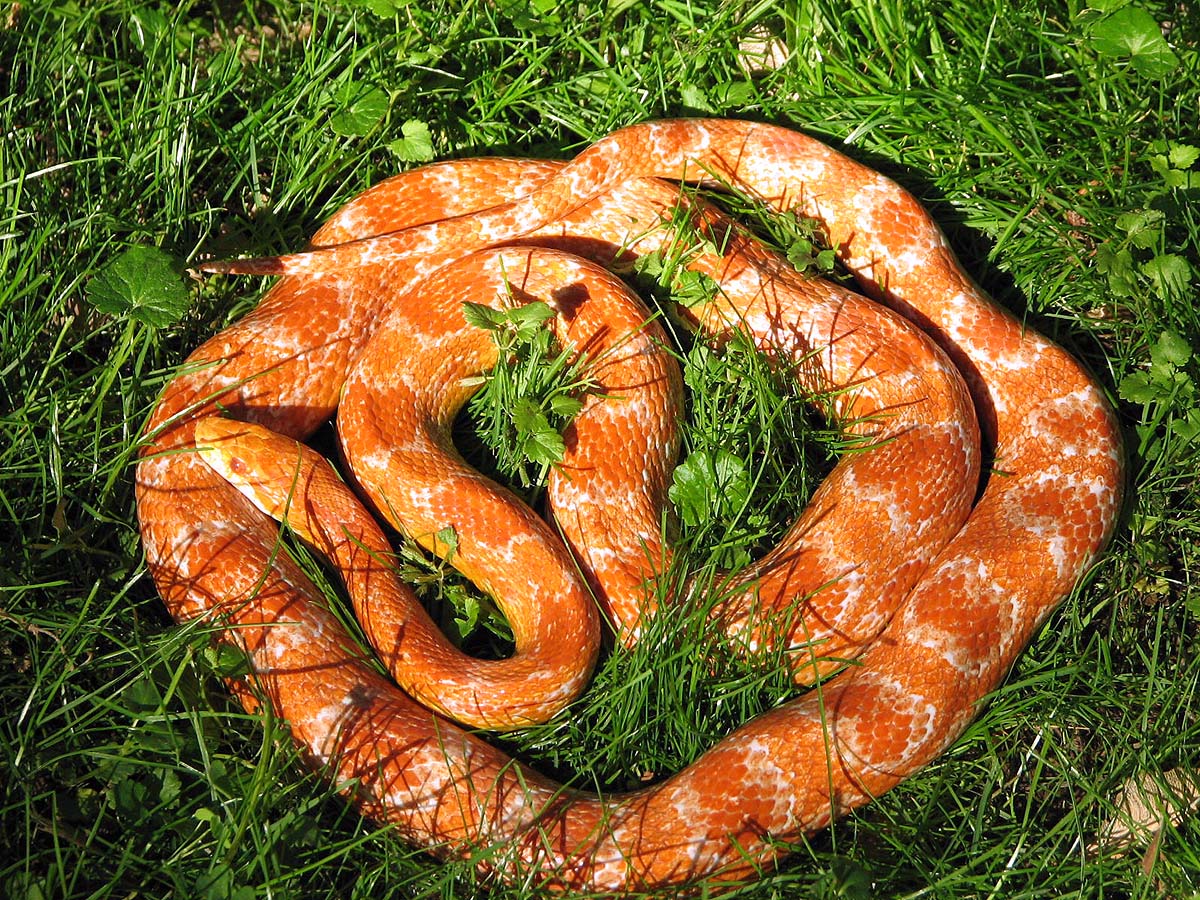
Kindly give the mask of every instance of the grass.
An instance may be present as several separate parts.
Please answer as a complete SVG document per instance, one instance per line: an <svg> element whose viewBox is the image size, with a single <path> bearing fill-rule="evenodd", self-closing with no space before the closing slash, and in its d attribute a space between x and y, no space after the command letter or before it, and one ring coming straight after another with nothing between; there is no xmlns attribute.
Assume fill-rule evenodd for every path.
<svg viewBox="0 0 1200 900"><path fill-rule="evenodd" d="M1119 404L1132 462L1128 503L1112 550L1038 637L965 737L918 777L799 848L780 871L741 891L745 897L1190 897L1200 891L1200 826L1193 817L1168 825L1152 851L1144 839L1110 853L1090 851L1127 779L1198 766L1200 567L1200 357L1200 230L1195 145L1200 121L1200 13L1189 4L917 2L540 2L158 2L43 0L0 6L0 535L0 753L0 895L15 897L464 897L481 888L468 865L441 865L367 825L297 762L280 722L240 711L219 685L238 663L212 651L203 630L169 622L142 567L132 499L132 449L156 394L192 347L253 305L258 284L218 277L188 286L184 315L162 327L90 304L87 292L126 247L159 247L180 263L203 253L264 253L296 248L340 202L417 158L491 153L565 157L616 126L648 118L697 113L761 118L806 129L896 177L928 202L969 268L995 297L1084 358ZM754 671L713 674L697 660L647 652L611 658L571 721L515 739L543 769L614 784L678 767L780 688Z"/></svg>

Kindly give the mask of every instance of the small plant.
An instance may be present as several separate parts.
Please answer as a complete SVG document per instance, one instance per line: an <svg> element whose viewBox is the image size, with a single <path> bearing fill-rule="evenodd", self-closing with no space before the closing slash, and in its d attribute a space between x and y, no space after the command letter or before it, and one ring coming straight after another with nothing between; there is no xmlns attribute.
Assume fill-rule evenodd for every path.
<svg viewBox="0 0 1200 900"><path fill-rule="evenodd" d="M1119 394L1124 399L1142 406L1143 416L1137 427L1139 457L1152 462L1162 456L1168 441L1177 440L1186 444L1200 439L1200 407L1197 403L1197 387L1187 368L1195 353L1182 336L1172 331L1164 331L1150 350L1149 368L1127 375L1119 384Z"/></svg>
<svg viewBox="0 0 1200 900"><path fill-rule="evenodd" d="M1179 58L1164 38L1160 24L1150 13L1123 0L1093 0L1081 17L1088 25L1088 33L1092 49L1101 57L1130 67L1140 76L1150 79L1161 78L1173 72L1179 66Z"/></svg>
<svg viewBox="0 0 1200 900"><path fill-rule="evenodd" d="M173 256L153 246L135 246L129 248L109 261L87 285L87 299L98 311L114 316L125 316L153 329L176 323L187 311L190 301L189 291L181 278L179 264Z"/></svg>
<svg viewBox="0 0 1200 900"><path fill-rule="evenodd" d="M768 549L782 535L830 465L841 437L839 428L823 423L811 407L823 401L800 387L794 367L769 358L738 333L718 350L698 340L684 356L684 378L690 394L689 422L683 459L674 471L669 495L683 528L684 543L693 544L703 563L729 569L743 568Z"/></svg>
<svg viewBox="0 0 1200 900"><path fill-rule="evenodd" d="M829 420L829 400L804 389L797 376L805 362L773 359L737 329L714 343L703 337L681 337L683 374L689 393L688 426L685 430L683 457L674 472L668 494L682 528L682 545L694 544L695 564L735 570L745 567L780 537L845 442L841 428L818 421L811 409L818 406ZM679 318L719 297L720 285L705 273L689 267L701 253L721 255L728 251L736 227L713 217L693 203L699 192L686 192L663 224L669 237L660 249L637 258L633 269L638 285L666 310L684 310ZM740 220L750 220L759 236L803 274L820 274L832 271L836 254L819 244L819 224L795 213L776 214L735 194L719 198Z"/></svg>
<svg viewBox="0 0 1200 900"><path fill-rule="evenodd" d="M1135 429L1138 443L1132 450L1140 465L1139 480L1144 486L1137 496L1131 519L1134 553L1141 563L1142 573L1134 586L1142 597L1162 601L1178 591L1171 552L1185 552L1176 546L1191 544L1194 531L1187 524L1186 510L1194 505L1193 488L1196 460L1200 458L1200 404L1195 377L1197 354L1182 336L1171 330L1162 332L1149 351L1150 360L1146 368L1127 375L1118 385L1119 397L1142 408ZM1184 604L1193 617L1200 618L1200 598L1184 590ZM1181 477L1171 473L1189 473Z"/></svg>
<svg viewBox="0 0 1200 900"><path fill-rule="evenodd" d="M464 314L468 322L491 333L501 353L495 369L476 380L483 387L469 402L469 416L479 423L478 436L494 457L495 467L503 477L517 480L524 489L541 487L550 468L562 460L564 447L561 431L582 408L581 397L591 385L583 371L586 361L579 360L573 348L561 348L546 323L556 314L547 303L536 301L499 310L478 303L464 303Z"/></svg>
<svg viewBox="0 0 1200 900"><path fill-rule="evenodd" d="M453 568L459 538L453 528L447 527L437 533L436 540L442 554L440 559L431 557L413 543L404 542L396 556L398 576L411 586L434 616L439 626L456 645L474 655L486 658L501 658L512 651L513 637L507 621L493 599L479 591Z"/></svg>
<svg viewBox="0 0 1200 900"><path fill-rule="evenodd" d="M1197 280L1195 265L1184 255L1173 251L1173 234L1183 228L1188 211L1187 205L1178 192L1200 190L1200 172L1193 169L1200 156L1200 148L1172 141L1154 141L1150 147L1149 163L1158 180L1145 188L1145 205L1117 216L1116 223L1123 236L1100 243L1096 250L1097 266L1107 277L1110 288L1117 297L1134 298L1147 287L1160 301L1180 300Z"/></svg>

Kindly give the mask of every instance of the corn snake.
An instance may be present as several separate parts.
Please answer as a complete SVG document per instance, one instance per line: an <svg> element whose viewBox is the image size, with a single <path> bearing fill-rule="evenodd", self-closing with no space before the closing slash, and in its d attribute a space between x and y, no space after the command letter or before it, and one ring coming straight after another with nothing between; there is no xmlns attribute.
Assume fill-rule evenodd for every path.
<svg viewBox="0 0 1200 900"><path fill-rule="evenodd" d="M794 131L746 122L699 120L633 125L595 143L569 164L507 160L462 161L421 168L378 185L348 203L315 235L313 252L212 268L283 275L254 312L201 347L161 398L138 474L139 515L150 569L175 618L220 615L250 654L260 690L309 754L341 781L356 780L356 804L418 844L450 856L488 845L507 848L489 864L560 887L622 889L746 874L792 840L880 794L934 758L961 732L1037 627L1080 578L1110 535L1121 495L1121 458L1116 424L1098 388L1070 356L997 308L963 272L928 213L895 183ZM751 595L805 599L791 641L819 634L830 657L860 656L860 666L742 727L681 773L639 792L600 799L558 786L410 700L410 694L469 722L507 728L547 717L580 689L595 658L599 627L588 586L613 622L635 634L642 613L637 590L665 554L656 525L672 436L650 464L641 450L622 462L627 436L590 457L568 458L551 506L584 572L624 571L626 587L568 584L572 556L555 550L537 565L575 609L584 647L564 662L538 655L563 638L558 620L510 609L518 650L492 674L472 670L452 689L453 672L423 681L408 665L438 643L415 610L383 615L376 644L405 693L367 667L300 571L273 552L277 526L209 467L208 458L251 493L263 470L230 453L188 452L194 447L303 437L337 411L344 455L378 513L428 545L438 528L428 481L405 499L388 485L445 441L430 424L451 416L454 402L425 398L426 416L409 428L354 443L407 393L438 382L442 397L469 369L396 375L395 359L417 360L422 346L466 339L432 333L464 300L451 277L466 269L490 299L509 287L554 301L563 320L577 304L541 280L543 269L567 268L588 295L612 293L619 316L638 315L594 263L575 262L564 250L607 264L654 238L645 225L666 214L684 180L722 181L768 205L816 217L859 284L899 314L797 277L738 231L720 253L698 259L728 298L695 314L696 325L711 331L744 327L771 353L816 357L822 385L852 388L840 414L882 422L877 449L838 464L800 523L754 573ZM319 513L303 522L317 491L317 465L288 469L302 449L280 443L288 519L338 560L361 618L373 617L369 598L388 577L371 525L329 528ZM676 409L678 388L669 371L631 376L622 370L577 427L621 417L628 406ZM557 665L565 673L509 718L473 720L485 697ZM628 525L632 491L604 510L605 462L640 479L651 524ZM610 356L652 365L658 334L626 326ZM473 577L488 585L511 559L463 552ZM996 458L981 494L975 415ZM914 452L927 452L932 478L910 485ZM378 352L395 339L416 337L398 356ZM433 485L471 475L439 467ZM657 384L653 400L620 389ZM600 547L595 535L611 533L620 552ZM920 403L896 392L915 382ZM518 509L521 527L546 530ZM405 454L373 452L372 446L402 447ZM623 355L634 333L647 341ZM591 489L582 473L602 472Z"/></svg>

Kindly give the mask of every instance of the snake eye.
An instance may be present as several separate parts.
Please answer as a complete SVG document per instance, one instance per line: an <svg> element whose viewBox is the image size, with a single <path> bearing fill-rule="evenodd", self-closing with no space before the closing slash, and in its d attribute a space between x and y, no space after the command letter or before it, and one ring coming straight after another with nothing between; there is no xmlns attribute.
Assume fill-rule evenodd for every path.
<svg viewBox="0 0 1200 900"><path fill-rule="evenodd" d="M234 456L229 459L228 463L229 469L233 474L240 475L245 475L248 471L248 467L246 463L242 458Z"/></svg>

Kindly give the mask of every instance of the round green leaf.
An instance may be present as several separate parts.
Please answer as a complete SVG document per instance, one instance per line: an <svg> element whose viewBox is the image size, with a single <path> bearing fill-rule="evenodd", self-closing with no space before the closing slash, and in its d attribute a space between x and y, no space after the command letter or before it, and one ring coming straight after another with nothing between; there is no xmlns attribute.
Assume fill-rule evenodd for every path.
<svg viewBox="0 0 1200 900"><path fill-rule="evenodd" d="M151 327L162 327L179 320L189 307L189 293L181 274L181 265L174 257L155 247L138 246L132 247L110 261L86 286L87 300L99 311L116 316L127 315Z"/></svg>
<svg viewBox="0 0 1200 900"><path fill-rule="evenodd" d="M407 162L427 162L435 157L431 133L427 124L415 119L404 122L401 128L402 136L389 144L389 149L401 160Z"/></svg>
<svg viewBox="0 0 1200 900"><path fill-rule="evenodd" d="M386 92L371 84L358 82L352 82L338 92L337 101L340 108L331 118L330 126L335 133L341 136L360 136L368 134L379 124L387 113L390 105L390 100Z"/></svg>
<svg viewBox="0 0 1200 900"><path fill-rule="evenodd" d="M1168 74L1176 68L1180 61L1164 39L1157 21L1146 11L1129 5L1117 10L1096 23L1092 30L1092 43L1098 53L1115 58L1128 58L1134 69L1146 77L1159 78Z"/></svg>

